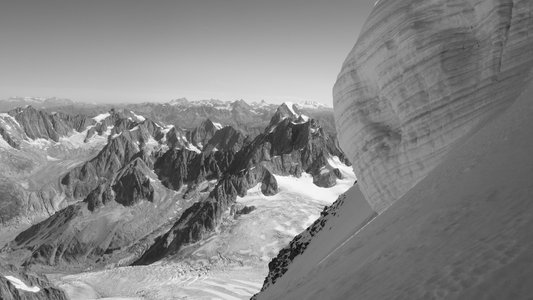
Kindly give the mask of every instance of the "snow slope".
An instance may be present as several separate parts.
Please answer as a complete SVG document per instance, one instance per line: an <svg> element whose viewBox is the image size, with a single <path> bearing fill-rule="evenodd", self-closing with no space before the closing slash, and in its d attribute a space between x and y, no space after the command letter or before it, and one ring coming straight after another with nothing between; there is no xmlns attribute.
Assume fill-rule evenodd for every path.
<svg viewBox="0 0 533 300"><path fill-rule="evenodd" d="M332 251L326 246L322 252L323 259L316 264L317 252L304 253L299 264L292 269L275 284L259 295L258 299L529 299L533 291L533 270L530 265L533 260L533 179L533 118L533 83L508 110L481 125L478 129L458 142L441 164L399 200L357 234L346 238L343 244ZM346 214L335 231L353 226L352 217ZM305 264L310 265L306 268L296 269Z"/></svg>

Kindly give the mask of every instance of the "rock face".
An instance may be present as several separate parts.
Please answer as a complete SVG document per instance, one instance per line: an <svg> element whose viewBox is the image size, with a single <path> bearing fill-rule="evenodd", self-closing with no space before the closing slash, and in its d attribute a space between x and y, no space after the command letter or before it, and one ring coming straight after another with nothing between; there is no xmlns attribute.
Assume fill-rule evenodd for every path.
<svg viewBox="0 0 533 300"><path fill-rule="evenodd" d="M136 145L132 135L128 132L125 132L112 140L102 149L98 155L89 161L71 171L60 180L67 196L77 199L83 198L105 180L109 180L121 168L135 156L138 152L140 148Z"/></svg>
<svg viewBox="0 0 533 300"><path fill-rule="evenodd" d="M261 191L264 195L269 196L274 195L278 193L278 185L276 180L274 176L270 172L266 171L265 175L263 176L263 180L261 184Z"/></svg>
<svg viewBox="0 0 533 300"><path fill-rule="evenodd" d="M215 135L216 131L220 129L220 128L216 126L211 120L208 119L203 122L196 128L188 132L187 133L187 139L195 146L201 150L205 144Z"/></svg>
<svg viewBox="0 0 533 300"><path fill-rule="evenodd" d="M1 138L13 148L20 149L20 145L23 140L28 140L43 139L58 142L60 137L67 136L75 132L81 132L87 127L95 123L94 120L82 115L73 116L62 113L50 113L36 109L31 106L23 108L18 108L5 113L0 114L0 132Z"/></svg>
<svg viewBox="0 0 533 300"><path fill-rule="evenodd" d="M30 106L23 109L16 109L10 112L9 112L24 129L26 135L31 139L43 138L44 139L49 139L57 142L61 136L66 136L74 130L81 131L89 124L89 119L84 116L80 116L72 117L68 115L60 113L51 114L41 111Z"/></svg>
<svg viewBox="0 0 533 300"><path fill-rule="evenodd" d="M377 3L356 44L345 61L334 88L334 108L340 144L353 164L362 191L375 210L381 212L402 196L441 162L451 145L499 110L507 108L522 91L533 62L533 39L532 4L530 0L504 0L486 1L462 0L402 1L382 0Z"/></svg>
<svg viewBox="0 0 533 300"><path fill-rule="evenodd" d="M238 152L247 141L246 137L241 133L229 125L215 132L213 136L203 148L204 152L221 150L230 151L235 153Z"/></svg>
<svg viewBox="0 0 533 300"><path fill-rule="evenodd" d="M235 154L231 152L219 152L199 153L185 149L170 149L157 160L154 165L154 170L164 185L170 189L179 190L184 184L189 183L197 184L205 180L209 180L218 179L228 167L234 158Z"/></svg>
<svg viewBox="0 0 533 300"><path fill-rule="evenodd" d="M118 173L116 177L115 182L112 188L116 196L116 201L125 206L130 206L135 204L142 200L147 200L153 203L154 197L154 189L150 182L150 178L144 174L149 172L148 168L141 158L136 158Z"/></svg>

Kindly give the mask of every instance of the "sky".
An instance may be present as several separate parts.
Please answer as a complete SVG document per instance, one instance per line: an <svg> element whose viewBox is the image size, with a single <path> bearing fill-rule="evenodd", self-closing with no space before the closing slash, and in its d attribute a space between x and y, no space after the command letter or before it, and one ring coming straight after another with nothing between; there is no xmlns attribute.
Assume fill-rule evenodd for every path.
<svg viewBox="0 0 533 300"><path fill-rule="evenodd" d="M184 97L190 100L210 99L259 101L263 99L272 102L311 100L331 105L332 99L331 90L342 63L354 44L375 0L166 0L18 0L0 2L0 99L17 96L69 98L73 100L95 102L123 102L164 101Z"/></svg>

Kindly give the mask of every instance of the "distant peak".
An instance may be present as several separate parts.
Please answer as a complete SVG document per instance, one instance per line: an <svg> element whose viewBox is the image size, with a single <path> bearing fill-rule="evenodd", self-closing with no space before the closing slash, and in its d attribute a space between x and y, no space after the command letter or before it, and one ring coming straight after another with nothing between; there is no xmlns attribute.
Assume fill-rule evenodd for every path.
<svg viewBox="0 0 533 300"><path fill-rule="evenodd" d="M297 105L291 102L284 102L277 108L276 112L272 118L269 125L265 131L270 132L277 127L279 123L288 118L292 123L297 124L302 124L307 122L311 119L302 113L299 109Z"/></svg>
<svg viewBox="0 0 533 300"><path fill-rule="evenodd" d="M242 99L234 101L231 105L233 108L238 107L246 109L250 109L251 107L247 102Z"/></svg>
<svg viewBox="0 0 533 300"><path fill-rule="evenodd" d="M331 107L321 103L315 101L311 101L310 100L306 101L300 102L296 104L299 108L306 109L324 109L331 108Z"/></svg>
<svg viewBox="0 0 533 300"><path fill-rule="evenodd" d="M183 97L184 98L180 98L172 100L169 102L168 103L168 104L173 105L185 105L189 104L189 103L188 99Z"/></svg>
<svg viewBox="0 0 533 300"><path fill-rule="evenodd" d="M299 110L298 106L296 105L292 102L285 102L278 108L278 112L282 113L284 116L293 117L299 117L301 113Z"/></svg>

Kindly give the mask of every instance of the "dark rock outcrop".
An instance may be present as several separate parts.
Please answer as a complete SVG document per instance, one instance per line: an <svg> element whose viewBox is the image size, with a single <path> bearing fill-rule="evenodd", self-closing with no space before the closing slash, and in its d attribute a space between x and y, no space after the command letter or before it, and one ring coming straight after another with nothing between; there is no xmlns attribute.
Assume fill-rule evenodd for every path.
<svg viewBox="0 0 533 300"><path fill-rule="evenodd" d="M254 206L244 206L240 208L237 208L235 211L235 218L238 218L239 216L249 214L255 210L257 208Z"/></svg>
<svg viewBox="0 0 533 300"><path fill-rule="evenodd" d="M167 143L167 145L171 148L176 148L180 149L186 147L189 143L186 137L186 133L185 131L181 129L176 127L172 127L168 132L166 135Z"/></svg>
<svg viewBox="0 0 533 300"><path fill-rule="evenodd" d="M197 127L190 131L188 131L186 136L188 141L192 144L199 149L202 149L215 134L217 130L219 130L211 120L208 119L203 122Z"/></svg>
<svg viewBox="0 0 533 300"><path fill-rule="evenodd" d="M234 156L234 152L222 152L222 151L206 153L199 153L185 149L170 149L157 160L154 165L154 170L163 184L167 187L178 191L185 183L199 183L205 180L218 179L225 172L232 161Z"/></svg>
<svg viewBox="0 0 533 300"><path fill-rule="evenodd" d="M130 206L135 204L142 200L154 201L154 190L149 177L145 175L149 170L145 163L139 158L137 158L130 163L118 173L112 187L115 195L115 201L125 206Z"/></svg>
<svg viewBox="0 0 533 300"><path fill-rule="evenodd" d="M230 126L225 127L216 131L212 138L204 145L203 151L206 152L222 150L223 151L229 151L235 153L239 151L243 146L246 142L246 137L240 132Z"/></svg>
<svg viewBox="0 0 533 300"><path fill-rule="evenodd" d="M265 169L265 173L261 184L261 192L266 196L271 196L277 194L279 190L278 189L278 185L276 180L274 176L269 171Z"/></svg>
<svg viewBox="0 0 533 300"><path fill-rule="evenodd" d="M318 186L320 187L329 188L335 185L337 180L338 179L342 179L342 176L339 169L334 169L332 170L324 170L313 176L313 183Z"/></svg>

